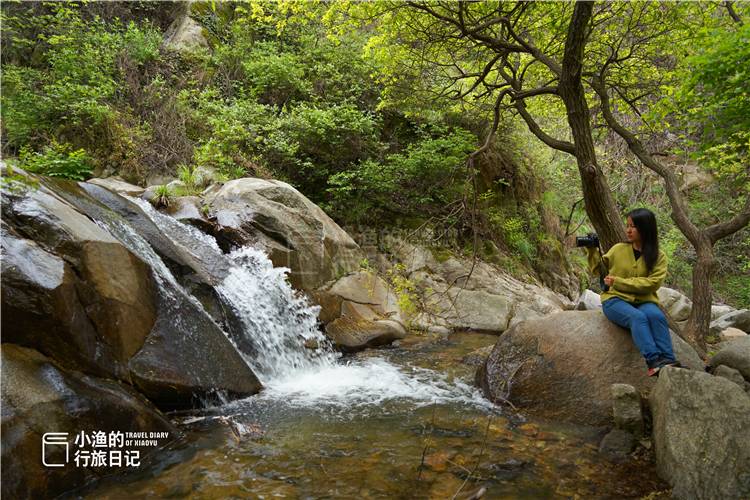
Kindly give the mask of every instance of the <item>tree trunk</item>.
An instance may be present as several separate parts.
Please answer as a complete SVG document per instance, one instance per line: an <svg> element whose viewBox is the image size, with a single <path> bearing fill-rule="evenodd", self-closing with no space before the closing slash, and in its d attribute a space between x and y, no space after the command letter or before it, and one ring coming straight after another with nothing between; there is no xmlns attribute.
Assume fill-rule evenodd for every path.
<svg viewBox="0 0 750 500"><path fill-rule="evenodd" d="M576 159L581 179L586 211L599 236L605 251L616 243L623 241L625 230L623 222L601 170L597 163L591 129L588 106L585 97L585 93L581 80L587 26L592 14L593 2L578 2L575 6L567 34L559 87L559 93L566 107L568 120L574 141Z"/></svg>
<svg viewBox="0 0 750 500"><path fill-rule="evenodd" d="M712 296L711 279L716 266L713 245L705 235L702 235L700 244L696 246L697 259L692 271L692 282L693 290L692 297L693 303L691 313L683 333L687 340L704 354L706 350L706 337L710 328Z"/></svg>

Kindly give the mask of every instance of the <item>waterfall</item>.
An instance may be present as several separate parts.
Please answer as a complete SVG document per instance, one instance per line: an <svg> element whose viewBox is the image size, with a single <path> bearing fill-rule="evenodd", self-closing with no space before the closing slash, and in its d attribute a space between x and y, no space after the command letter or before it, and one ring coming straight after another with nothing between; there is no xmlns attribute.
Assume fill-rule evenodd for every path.
<svg viewBox="0 0 750 500"><path fill-rule="evenodd" d="M248 360L263 384L273 379L284 378L296 372L311 372L335 365L337 356L330 347L329 342L319 331L317 317L319 308L308 304L307 300L292 289L285 277L288 269L275 267L264 253L251 247L243 247L231 253L230 257L236 264L221 284L216 288L227 304L231 305L241 320L246 334L253 334L251 341L260 355ZM308 349L305 345L312 345L316 349Z"/></svg>
<svg viewBox="0 0 750 500"><path fill-rule="evenodd" d="M474 387L431 370L411 366L400 368L379 356L349 359L344 363L339 363L340 354L334 351L328 339L321 333L317 319L319 309L292 288L286 279L287 268L275 268L263 251L249 247L240 248L227 255L223 254L213 237L157 211L148 203L139 199L127 197L132 203L136 204L170 241L191 257L197 265L222 270L221 278L213 287L225 308L230 311L241 327L224 332L265 387L253 400L259 405L272 400L293 406L338 408L348 414L354 409L382 408L385 403L409 400L416 407L450 401L488 408L492 406ZM159 284L175 300L161 306L178 307L177 293L203 310L203 305L182 287L150 244L128 224L119 218L109 218L98 223L110 230L126 247L150 265ZM171 312L179 322L179 309ZM243 405L242 400L225 405ZM180 325L189 332L192 325ZM238 345L246 346L245 353Z"/></svg>
<svg viewBox="0 0 750 500"><path fill-rule="evenodd" d="M253 353L243 352L239 349L248 364L264 385L275 379L284 378L295 372L315 371L334 365L338 355L334 352L325 336L320 332L317 319L319 308L309 304L305 298L294 291L286 279L287 268L275 268L263 251L244 246L225 257L213 237L156 210L148 202L135 198L128 198L134 203L177 245L187 252L194 254L199 253L200 260L229 259L229 272L215 288L226 307L230 308L241 324L242 345L251 345ZM156 257L159 271L168 275L171 283L179 286L159 257L151 250L149 258ZM181 242L192 242L189 248ZM305 345L317 347L312 350Z"/></svg>

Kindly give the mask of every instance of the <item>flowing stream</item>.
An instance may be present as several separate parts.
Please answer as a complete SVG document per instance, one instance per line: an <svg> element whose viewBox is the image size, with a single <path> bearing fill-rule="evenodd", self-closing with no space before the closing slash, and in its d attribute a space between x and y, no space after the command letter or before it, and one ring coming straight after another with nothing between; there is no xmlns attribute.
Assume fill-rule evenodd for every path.
<svg viewBox="0 0 750 500"><path fill-rule="evenodd" d="M664 487L647 461L636 461L624 466L609 463L596 452L601 429L531 421L488 403L471 383L476 367L461 361L470 351L495 344L496 337L466 332L447 336L415 334L392 347L345 356L336 353L319 330L316 309L288 285L283 269L274 268L263 252L245 247L223 257L215 241L201 232L154 211L148 204L135 201L166 234L180 234L173 241L195 241L197 245L185 245L185 250L213 253L232 262L228 273L215 289L239 319L255 354L245 357L265 387L257 396L171 417L185 430L185 439L156 454L148 465L130 474L105 479L73 497L92 498L460 498L484 488L485 498L612 497L639 497ZM105 224L134 252L153 266L162 286L187 295L149 244L124 223L110 221ZM305 348L312 341L318 349Z"/></svg>

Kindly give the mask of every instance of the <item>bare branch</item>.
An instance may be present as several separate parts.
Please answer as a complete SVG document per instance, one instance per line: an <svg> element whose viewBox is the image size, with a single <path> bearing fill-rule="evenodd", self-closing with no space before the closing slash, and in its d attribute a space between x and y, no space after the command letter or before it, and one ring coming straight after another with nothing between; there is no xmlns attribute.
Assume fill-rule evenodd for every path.
<svg viewBox="0 0 750 500"><path fill-rule="evenodd" d="M744 25L743 21L739 15L735 11L733 6L734 2L729 0L725 0L723 3L727 10L730 16L735 22L741 26Z"/></svg>
<svg viewBox="0 0 750 500"><path fill-rule="evenodd" d="M573 155L575 154L575 148L573 144L569 142L556 139L544 132L528 111L522 98L515 102L515 108L526 123L530 131L539 139L550 147L564 152Z"/></svg>

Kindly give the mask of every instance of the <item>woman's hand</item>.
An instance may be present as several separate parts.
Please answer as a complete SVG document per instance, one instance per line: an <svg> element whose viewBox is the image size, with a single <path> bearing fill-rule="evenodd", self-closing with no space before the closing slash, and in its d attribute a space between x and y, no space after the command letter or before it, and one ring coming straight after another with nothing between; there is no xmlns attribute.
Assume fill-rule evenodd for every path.
<svg viewBox="0 0 750 500"><path fill-rule="evenodd" d="M607 286L612 287L614 284L616 277L611 275L609 275L604 278L604 282Z"/></svg>

